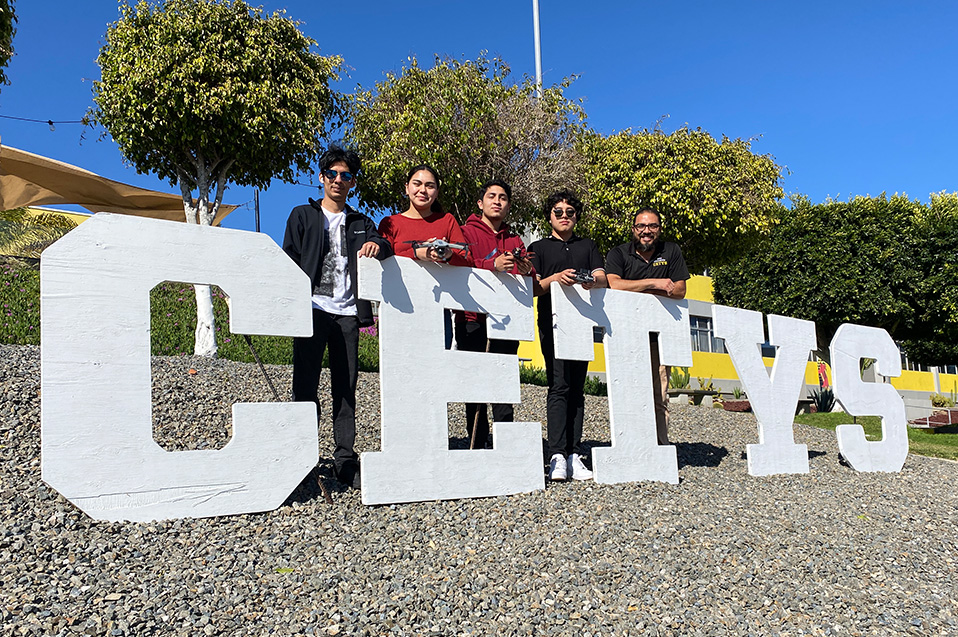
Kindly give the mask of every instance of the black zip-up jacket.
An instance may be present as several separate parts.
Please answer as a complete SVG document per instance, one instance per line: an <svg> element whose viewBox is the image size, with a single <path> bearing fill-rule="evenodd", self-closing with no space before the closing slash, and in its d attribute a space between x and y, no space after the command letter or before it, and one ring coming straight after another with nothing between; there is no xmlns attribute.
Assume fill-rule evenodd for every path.
<svg viewBox="0 0 958 637"><path fill-rule="evenodd" d="M324 239L325 219L320 203L309 198L309 204L298 206L291 211L287 224L282 248L289 256L310 278L311 290L320 279L323 260L329 248ZM353 294L357 296L357 317L360 327L373 325L372 307L369 301L359 299L357 292L357 253L365 242L372 241L379 245L380 249L377 259L381 260L392 256L393 252L388 241L380 236L374 223L369 217L352 209L347 205L343 213L346 217L342 229L343 234L341 244L344 248L348 262Z"/></svg>

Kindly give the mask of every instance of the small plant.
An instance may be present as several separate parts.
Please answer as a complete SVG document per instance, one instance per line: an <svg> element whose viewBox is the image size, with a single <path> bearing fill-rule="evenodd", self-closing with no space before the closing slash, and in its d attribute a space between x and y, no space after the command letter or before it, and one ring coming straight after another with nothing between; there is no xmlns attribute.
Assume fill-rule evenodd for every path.
<svg viewBox="0 0 958 637"><path fill-rule="evenodd" d="M600 396L607 396L608 391L607 388L607 384L597 378L591 377L587 377L583 390L585 395Z"/></svg>
<svg viewBox="0 0 958 637"><path fill-rule="evenodd" d="M734 387L732 391L733 396L736 400L740 400L744 398L745 394L744 390L740 387Z"/></svg>
<svg viewBox="0 0 958 637"><path fill-rule="evenodd" d="M519 373L520 379L520 383L524 384L540 386L548 386L548 378L544 369L534 367L521 363Z"/></svg>
<svg viewBox="0 0 958 637"><path fill-rule="evenodd" d="M932 406L938 408L950 408L955 406L956 402L954 398L954 392L950 395L936 393L930 395L930 398Z"/></svg>
<svg viewBox="0 0 958 637"><path fill-rule="evenodd" d="M714 385L713 381L713 377L710 376L707 381L702 377L697 377L700 389L706 391L717 391Z"/></svg>
<svg viewBox="0 0 958 637"><path fill-rule="evenodd" d="M827 413L831 412L834 406L835 402L833 390L830 388L824 388L820 390L813 390L811 393L811 398L818 413Z"/></svg>
<svg viewBox="0 0 958 637"><path fill-rule="evenodd" d="M688 367L672 367L670 372L669 383L669 387L676 389L685 389L690 387L690 375Z"/></svg>

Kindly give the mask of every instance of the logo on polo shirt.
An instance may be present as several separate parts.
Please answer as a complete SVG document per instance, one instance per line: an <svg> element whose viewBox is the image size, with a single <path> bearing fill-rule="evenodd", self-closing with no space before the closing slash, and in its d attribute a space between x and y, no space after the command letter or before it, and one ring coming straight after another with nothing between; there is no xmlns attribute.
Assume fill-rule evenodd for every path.
<svg viewBox="0 0 958 637"><path fill-rule="evenodd" d="M666 266L668 265L668 261L664 258L660 256L660 257L656 258L651 264L652 267L661 266Z"/></svg>

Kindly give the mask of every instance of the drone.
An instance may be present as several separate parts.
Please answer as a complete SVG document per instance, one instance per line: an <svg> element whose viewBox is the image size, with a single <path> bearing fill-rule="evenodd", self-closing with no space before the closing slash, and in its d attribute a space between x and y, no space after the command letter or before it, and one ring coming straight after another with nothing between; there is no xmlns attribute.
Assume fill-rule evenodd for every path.
<svg viewBox="0 0 958 637"><path fill-rule="evenodd" d="M440 260L447 261L453 256L453 251L463 251L467 256L469 252L469 244L452 243L442 239L436 239L432 241L422 241L414 240L404 242L412 245L414 251L422 247L431 248L435 250Z"/></svg>
<svg viewBox="0 0 958 637"><path fill-rule="evenodd" d="M578 283L591 283L595 281L594 277L589 270L585 269L577 269L573 275L574 280Z"/></svg>

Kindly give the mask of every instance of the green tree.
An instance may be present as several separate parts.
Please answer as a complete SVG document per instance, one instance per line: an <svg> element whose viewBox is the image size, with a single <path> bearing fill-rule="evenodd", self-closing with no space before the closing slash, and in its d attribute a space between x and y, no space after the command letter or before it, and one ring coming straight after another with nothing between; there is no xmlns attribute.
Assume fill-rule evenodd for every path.
<svg viewBox="0 0 958 637"><path fill-rule="evenodd" d="M723 138L720 143L703 130L684 127L670 134L657 130L625 131L609 136L595 134L584 137L582 146L588 165L588 210L581 223L583 233L595 240L604 251L631 239L631 227L636 213L643 207L650 207L664 214L664 237L680 244L691 271L696 272L729 261L745 251L755 238L767 231L782 196L781 169L770 156L752 154L749 140Z"/></svg>
<svg viewBox="0 0 958 637"><path fill-rule="evenodd" d="M77 224L71 219L63 215L50 213L31 213L28 208L23 207L0 212L0 255L34 258L39 258L43 250L74 228Z"/></svg>
<svg viewBox="0 0 958 637"><path fill-rule="evenodd" d="M918 271L915 278L906 289L912 291L910 299L914 312L913 321L903 333L902 345L910 359L930 365L958 364L958 193L939 193L932 195L930 205L920 209L911 230L913 250L911 255Z"/></svg>
<svg viewBox="0 0 958 637"><path fill-rule="evenodd" d="M585 114L580 105L564 96L574 77L544 90L541 98L535 98L535 84L527 77L517 84L509 82L509 66L499 58L487 59L483 52L475 61L436 58L433 68L425 69L412 57L399 73L390 73L371 90L358 89L351 101L351 124L345 140L363 156L364 176L357 186L360 203L377 211L404 209L403 186L408 168L423 162L434 166L441 174L440 202L462 222L475 211L479 185L491 178L502 178L514 186L510 222L520 230L536 222L541 199L552 190L575 182L584 163L574 145L584 126Z"/></svg>
<svg viewBox="0 0 958 637"><path fill-rule="evenodd" d="M805 198L794 198L792 210L781 209L775 216L775 224L760 248L754 249L734 262L714 269L712 273L716 303L809 320L816 322L819 350L823 355L837 327L846 322L885 328L895 338L900 338L915 322L914 308L909 297L920 275L914 255L911 228L923 209L923 205L904 196L887 197L883 194L879 197L856 197L847 202L830 201L813 205Z"/></svg>
<svg viewBox="0 0 958 637"><path fill-rule="evenodd" d="M120 4L120 19L109 26L98 59L102 78L94 84L93 122L102 126L114 139L125 159L140 172L152 172L180 187L187 222L211 225L228 183L265 188L274 177L289 181L299 172L307 172L330 118L338 113L337 101L328 87L343 61L336 57L324 58L311 50L317 44L298 30L298 23L278 12L269 16L239 0L164 0L154 5L144 1L134 5ZM196 354L216 355L210 286L196 286L198 314L195 348Z"/></svg>
<svg viewBox="0 0 958 637"><path fill-rule="evenodd" d="M16 31L17 19L14 8L14 0L0 0L0 84L6 85L10 82L4 70L7 66L14 53L12 42Z"/></svg>

